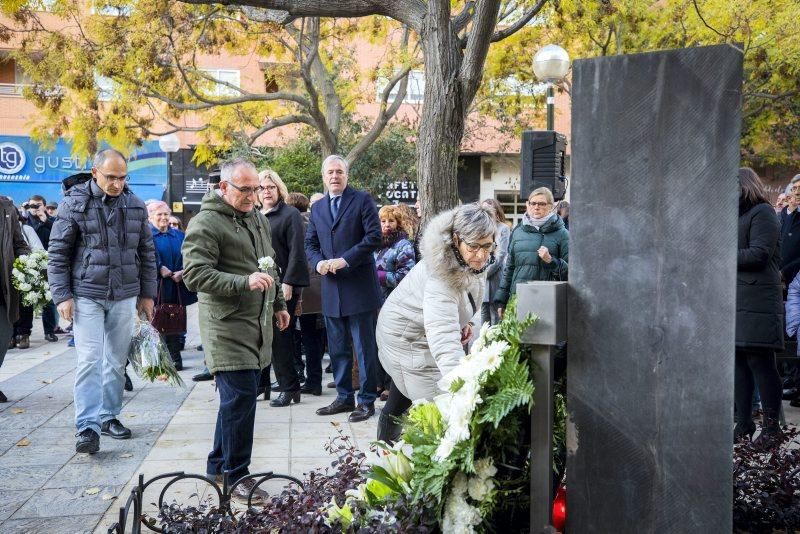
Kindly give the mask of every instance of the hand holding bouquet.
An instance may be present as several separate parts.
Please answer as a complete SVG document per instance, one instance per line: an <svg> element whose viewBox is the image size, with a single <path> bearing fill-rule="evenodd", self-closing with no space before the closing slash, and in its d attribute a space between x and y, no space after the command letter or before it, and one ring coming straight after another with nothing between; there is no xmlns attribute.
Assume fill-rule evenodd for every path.
<svg viewBox="0 0 800 534"><path fill-rule="evenodd" d="M130 346L128 358L138 376L151 382L158 380L167 382L170 386L185 386L175 367L171 357L158 332L148 321L137 318L134 328L134 334Z"/></svg>
<svg viewBox="0 0 800 534"><path fill-rule="evenodd" d="M12 271L12 285L21 293L22 306L33 306L35 314L41 311L44 305L52 299L46 273L48 258L48 253L44 250L37 250L29 254L21 256L15 259Z"/></svg>

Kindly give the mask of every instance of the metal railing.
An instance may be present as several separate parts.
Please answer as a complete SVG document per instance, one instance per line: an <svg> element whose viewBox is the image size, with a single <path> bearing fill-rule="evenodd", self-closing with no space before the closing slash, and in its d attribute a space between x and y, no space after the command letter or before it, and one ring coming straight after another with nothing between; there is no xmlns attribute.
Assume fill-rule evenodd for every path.
<svg viewBox="0 0 800 534"><path fill-rule="evenodd" d="M220 511L229 515L233 514L230 504L231 497L233 490L247 480L254 480L255 482L248 494L247 504L248 508L252 506L254 494L261 484L269 480L281 479L296 484L302 489L302 482L295 477L268 472L249 474L237 480L233 485L229 485L227 472L223 476L222 488L213 480L203 475L195 474L187 474L181 471L158 475L145 482L143 473L139 475L137 486L132 489L124 505L119 510L118 521L111 525L108 530L108 534L142 534L142 524L152 532L162 533L163 529L156 526L155 518L147 518L143 513L143 507L145 492L156 481L170 479L160 492L158 500L158 510L162 509L164 505L164 500L170 487L182 480L193 479L207 483L216 492Z"/></svg>

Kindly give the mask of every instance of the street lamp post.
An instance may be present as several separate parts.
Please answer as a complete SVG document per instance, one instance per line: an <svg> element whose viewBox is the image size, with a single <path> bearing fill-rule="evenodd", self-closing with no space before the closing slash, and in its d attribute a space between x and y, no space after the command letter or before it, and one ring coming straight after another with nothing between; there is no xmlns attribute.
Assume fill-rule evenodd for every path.
<svg viewBox="0 0 800 534"><path fill-rule="evenodd" d="M533 60L533 67L534 73L539 80L547 83L547 130L554 131L554 84L560 83L567 74L570 68L571 61L567 52L561 46L551 44L545 46L536 53Z"/></svg>
<svg viewBox="0 0 800 534"><path fill-rule="evenodd" d="M180 140L176 134L172 133L160 137L158 140L159 148L167 154L168 177L167 194L167 198L171 206L172 196L172 154L179 151L180 147Z"/></svg>

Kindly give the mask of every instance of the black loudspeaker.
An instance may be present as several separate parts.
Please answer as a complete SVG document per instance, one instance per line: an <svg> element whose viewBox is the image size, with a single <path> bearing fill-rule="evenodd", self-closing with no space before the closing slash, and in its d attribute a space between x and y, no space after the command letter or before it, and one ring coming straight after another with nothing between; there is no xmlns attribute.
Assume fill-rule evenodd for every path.
<svg viewBox="0 0 800 534"><path fill-rule="evenodd" d="M565 175L565 154L567 142L565 136L554 131L533 131L529 130L522 133L520 195L522 199L527 199L531 192L540 187L548 187L552 192L556 201L563 199L565 195L567 183Z"/></svg>

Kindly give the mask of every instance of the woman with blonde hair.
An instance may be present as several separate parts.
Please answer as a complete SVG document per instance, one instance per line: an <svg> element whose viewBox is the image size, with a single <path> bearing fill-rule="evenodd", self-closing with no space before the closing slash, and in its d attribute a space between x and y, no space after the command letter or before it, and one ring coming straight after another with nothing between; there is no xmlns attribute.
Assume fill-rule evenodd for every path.
<svg viewBox="0 0 800 534"><path fill-rule="evenodd" d="M309 286L309 276L304 249L304 229L303 218L299 211L286 203L289 195L286 185L277 173L269 168L259 173L259 183L262 188L261 197L262 211L269 221L276 266L281 283L281 288L291 320L288 328L281 330L273 325L272 361L281 392L279 396L269 403L274 407L284 407L300 401L302 368L298 369L294 333L296 317L296 307L301 295L302 288ZM262 371L258 392L266 392L270 390L269 366Z"/></svg>
<svg viewBox="0 0 800 534"><path fill-rule="evenodd" d="M532 191L526 203L527 207L522 221L511 233L506 262L500 286L494 297L494 302L499 304L498 312L502 317L502 310L512 295L516 293L517 284L530 281L566 280L568 268L569 246L569 233L559 215L554 212L554 198L552 192L545 186Z"/></svg>

